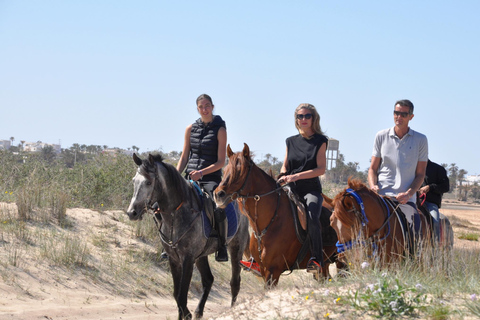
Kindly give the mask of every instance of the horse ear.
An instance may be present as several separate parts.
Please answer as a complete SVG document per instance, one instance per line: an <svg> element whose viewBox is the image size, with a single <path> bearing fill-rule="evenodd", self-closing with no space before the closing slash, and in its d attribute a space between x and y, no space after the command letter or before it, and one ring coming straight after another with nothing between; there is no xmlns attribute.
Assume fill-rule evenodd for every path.
<svg viewBox="0 0 480 320"><path fill-rule="evenodd" d="M228 144L227 147L227 156L230 158L234 154L230 146L230 144Z"/></svg>
<svg viewBox="0 0 480 320"><path fill-rule="evenodd" d="M153 157L151 153L150 155L149 153L148 160L151 165L154 165L154 161L155 162Z"/></svg>
<svg viewBox="0 0 480 320"><path fill-rule="evenodd" d="M135 163L139 166L142 165L142 159L139 158L136 153L133 153L133 159Z"/></svg>
<svg viewBox="0 0 480 320"><path fill-rule="evenodd" d="M250 158L250 151L248 146L245 142L244 145L243 154L245 158Z"/></svg>

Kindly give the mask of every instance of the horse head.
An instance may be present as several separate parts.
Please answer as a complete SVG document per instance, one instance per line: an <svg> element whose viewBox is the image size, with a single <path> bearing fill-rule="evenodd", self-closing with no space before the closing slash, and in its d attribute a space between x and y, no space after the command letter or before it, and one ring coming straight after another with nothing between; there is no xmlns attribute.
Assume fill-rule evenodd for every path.
<svg viewBox="0 0 480 320"><path fill-rule="evenodd" d="M244 190L253 161L252 161L248 145L244 143L243 151L235 153L231 150L230 145L227 146L228 163L224 170L222 181L216 189L214 193L214 199L218 207L224 208L229 202L236 199Z"/></svg>
<svg viewBox="0 0 480 320"><path fill-rule="evenodd" d="M187 184L178 171L172 165L163 162L163 157L159 154L149 154L148 158L143 160L134 153L133 158L138 167L136 174L133 179L134 191L132 199L127 212L128 215L131 220L140 220L145 212L149 209L156 203L160 212L169 212L176 208L179 204L183 202L185 195L185 188Z"/></svg>
<svg viewBox="0 0 480 320"><path fill-rule="evenodd" d="M362 224L362 219L357 202L348 190L349 189L356 190L354 191L364 190L368 191L367 187L359 179L348 179L348 187L336 195L333 200L333 209L334 209L330 218L330 225L336 232L340 242L346 242L352 240L356 235Z"/></svg>
<svg viewBox="0 0 480 320"><path fill-rule="evenodd" d="M134 153L132 158L138 167L136 174L132 180L134 187L134 192L129 206L127 210L127 214L131 220L141 220L144 214L152 205L151 199L153 194L156 175L155 161L153 156L149 155L148 159L143 160Z"/></svg>

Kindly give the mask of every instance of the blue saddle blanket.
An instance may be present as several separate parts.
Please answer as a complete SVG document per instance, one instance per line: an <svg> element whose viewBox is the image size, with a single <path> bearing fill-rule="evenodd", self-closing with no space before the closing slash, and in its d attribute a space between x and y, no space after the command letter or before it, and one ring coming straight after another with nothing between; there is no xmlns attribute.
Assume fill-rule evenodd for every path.
<svg viewBox="0 0 480 320"><path fill-rule="evenodd" d="M231 239L236 233L238 229L238 221L236 212L239 210L236 202L230 202L225 209L228 224L227 241ZM209 238L213 227L212 226L210 220L209 220L205 210L202 210L202 215L201 213L202 218L204 233L205 238ZM204 200L202 191L198 184L192 181L191 182L197 192L197 194L201 197L202 201Z"/></svg>
<svg viewBox="0 0 480 320"><path fill-rule="evenodd" d="M228 223L228 227L227 240L231 238L236 234L238 227L238 221L236 212L237 208L237 203L229 203L225 209L227 219ZM204 235L207 239L210 235L212 230L212 226L206 214L205 210L202 210L202 219L203 223Z"/></svg>

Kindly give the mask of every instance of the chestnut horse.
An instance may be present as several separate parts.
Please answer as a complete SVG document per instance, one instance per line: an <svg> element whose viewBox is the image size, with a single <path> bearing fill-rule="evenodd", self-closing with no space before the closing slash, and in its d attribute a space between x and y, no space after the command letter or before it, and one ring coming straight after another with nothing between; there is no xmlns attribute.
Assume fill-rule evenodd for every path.
<svg viewBox="0 0 480 320"><path fill-rule="evenodd" d="M430 244L430 230L424 215L420 214L420 230L416 237L410 229L404 216L398 208L398 204L388 197L379 195L370 189L358 179L349 179L347 187L333 198L334 210L330 219L331 225L335 230L339 239L337 245L339 254L351 248L360 246L367 250L368 256L374 256L378 261L388 263L399 258L414 254L414 250L426 244Z"/></svg>
<svg viewBox="0 0 480 320"><path fill-rule="evenodd" d="M227 148L228 163L224 171L223 179L215 191L214 196L217 206L223 207L232 201L237 201L242 212L248 217L250 225L253 230L250 241L250 251L254 259L259 265L261 275L267 285L277 285L281 274L285 271L296 269L305 269L310 256L308 239L299 240L298 234L302 232L298 230L298 224L295 220L293 207L287 194L276 182L273 178L261 169L252 161L248 145L246 143L242 152L233 153L229 144ZM329 225L328 215L322 229L323 229L325 267L323 271L323 276L328 278L328 266L331 261L330 258L336 258L336 249L335 244L337 240L335 232ZM329 234L331 239L325 239L325 234ZM332 213L328 210L327 215ZM325 200L323 204L328 205Z"/></svg>

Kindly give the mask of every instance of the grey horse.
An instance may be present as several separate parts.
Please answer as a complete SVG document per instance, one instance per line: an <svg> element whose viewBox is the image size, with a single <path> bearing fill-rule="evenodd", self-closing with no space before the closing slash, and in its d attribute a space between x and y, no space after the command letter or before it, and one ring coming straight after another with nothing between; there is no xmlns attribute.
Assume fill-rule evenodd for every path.
<svg viewBox="0 0 480 320"><path fill-rule="evenodd" d="M142 160L135 153L132 158L138 166L137 173L133 179L134 193L127 212L130 220L137 220L142 219L143 214L156 203L161 216L159 226L159 231L164 248L167 253L174 284L174 290L173 294L177 304L179 319L191 319L192 315L187 306L187 298L192 276L194 263L200 273L203 290L201 298L195 312L195 318L201 318L214 280L208 261L208 256L216 251L219 244L218 238L204 236L204 224L202 214L204 199L200 197L194 186L182 177L175 167L163 161L162 156L149 154L148 159ZM248 219L236 210L235 214L238 226L234 235L228 238L228 247L231 259L232 275L230 282L232 299L230 303L233 307L240 289L240 261L249 239L248 232Z"/></svg>

